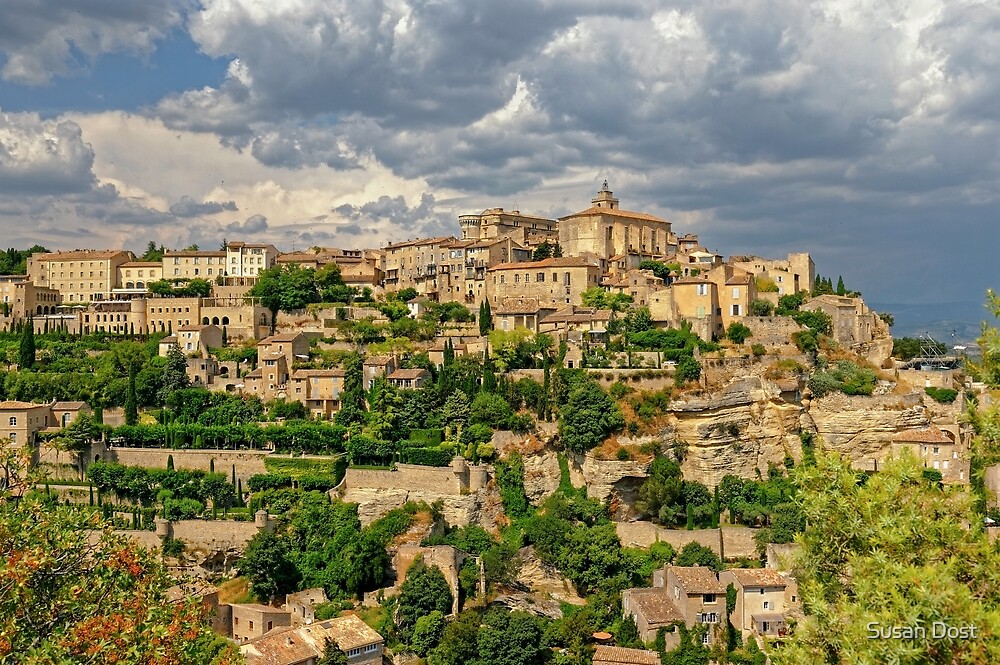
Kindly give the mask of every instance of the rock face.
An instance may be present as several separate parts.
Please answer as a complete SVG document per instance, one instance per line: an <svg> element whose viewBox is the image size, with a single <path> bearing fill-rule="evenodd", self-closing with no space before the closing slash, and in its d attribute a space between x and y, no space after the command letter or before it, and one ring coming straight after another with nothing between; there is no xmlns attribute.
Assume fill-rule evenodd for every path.
<svg viewBox="0 0 1000 665"><path fill-rule="evenodd" d="M901 431L927 428L930 423L920 395L916 394L866 397L833 394L806 402L804 423L816 432L824 449L839 453L862 468L870 468L872 460L880 460L889 455L893 435Z"/></svg>
<svg viewBox="0 0 1000 665"><path fill-rule="evenodd" d="M548 595L554 599L576 605L582 605L586 602L577 592L572 582L563 578L557 569L542 562L535 552L533 545L519 550L522 563L516 582L534 594Z"/></svg>
<svg viewBox="0 0 1000 665"><path fill-rule="evenodd" d="M482 506L477 495L445 495L428 492L409 491L405 490L352 488L344 494L343 501L359 504L359 520L363 526L367 526L393 509L401 507L408 501L418 502L423 501L430 505L439 500L442 502L442 516L450 526L466 526L471 523L479 523L482 515Z"/></svg>
<svg viewBox="0 0 1000 665"><path fill-rule="evenodd" d="M802 452L798 435L800 425L799 418L801 406L781 400L781 392L776 385L757 377L749 377L732 382L716 395L670 404L674 439L687 445L682 467L686 479L699 481L712 488L728 474L749 478L766 475L769 463L781 465L786 455L799 459Z"/></svg>

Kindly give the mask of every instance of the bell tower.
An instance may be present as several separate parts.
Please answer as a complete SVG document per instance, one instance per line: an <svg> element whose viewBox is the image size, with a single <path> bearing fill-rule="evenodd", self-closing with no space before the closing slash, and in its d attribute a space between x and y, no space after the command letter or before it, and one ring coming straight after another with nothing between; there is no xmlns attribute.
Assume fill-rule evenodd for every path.
<svg viewBox="0 0 1000 665"><path fill-rule="evenodd" d="M605 179L601 188L598 192L597 195L591 202L594 207L612 209L619 209L619 200L614 196L612 191L610 191L607 180Z"/></svg>

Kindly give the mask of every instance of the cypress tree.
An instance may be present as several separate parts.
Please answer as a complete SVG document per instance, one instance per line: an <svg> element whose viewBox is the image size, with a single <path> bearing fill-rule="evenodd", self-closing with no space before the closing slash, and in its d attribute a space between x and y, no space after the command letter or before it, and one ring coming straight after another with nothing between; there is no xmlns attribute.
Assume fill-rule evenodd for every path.
<svg viewBox="0 0 1000 665"><path fill-rule="evenodd" d="M32 369L35 363L35 353L36 351L34 333L33 317L29 317L27 321L27 325L24 326L19 348L19 367L21 370Z"/></svg>
<svg viewBox="0 0 1000 665"><path fill-rule="evenodd" d="M215 465L214 458L210 458L210 473L215 473Z"/></svg>
<svg viewBox="0 0 1000 665"><path fill-rule="evenodd" d="M236 477L235 468L235 464L233 464L232 467L232 478L231 482L235 488L237 482Z"/></svg>
<svg viewBox="0 0 1000 665"><path fill-rule="evenodd" d="M89 504L92 508L95 504L94 491L94 489L92 482L89 486Z"/></svg>
<svg viewBox="0 0 1000 665"><path fill-rule="evenodd" d="M228 344L228 335L227 326L224 325L222 329L222 346L227 348Z"/></svg>
<svg viewBox="0 0 1000 665"><path fill-rule="evenodd" d="M480 306L479 315L479 328L481 336L487 336L492 328L492 316L490 303L488 299L484 299Z"/></svg>
<svg viewBox="0 0 1000 665"><path fill-rule="evenodd" d="M846 290L844 282L842 276L839 276L836 291L837 295L842 296L846 295Z"/></svg>
<svg viewBox="0 0 1000 665"><path fill-rule="evenodd" d="M174 461L172 455L168 455L167 464L167 470L172 471L174 470Z"/></svg>
<svg viewBox="0 0 1000 665"><path fill-rule="evenodd" d="M128 370L128 378L126 390L126 397L124 406L125 416L125 425L134 425L138 423L138 414L136 394L136 378L134 368L130 366Z"/></svg>

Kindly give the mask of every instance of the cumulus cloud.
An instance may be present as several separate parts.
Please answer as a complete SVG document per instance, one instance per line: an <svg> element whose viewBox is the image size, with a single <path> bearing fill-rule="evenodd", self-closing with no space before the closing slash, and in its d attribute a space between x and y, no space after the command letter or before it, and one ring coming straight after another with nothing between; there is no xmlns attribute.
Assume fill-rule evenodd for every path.
<svg viewBox="0 0 1000 665"><path fill-rule="evenodd" d="M247 218L243 223L237 222L230 223L224 227L226 232L230 233L253 234L262 233L268 229L268 222L266 216L259 214L254 214Z"/></svg>
<svg viewBox="0 0 1000 665"><path fill-rule="evenodd" d="M83 141L80 126L70 121L44 121L35 114L18 114L0 113L0 194L20 193L25 194L57 194L86 192L94 188L96 180L92 170L94 155L92 147Z"/></svg>
<svg viewBox="0 0 1000 665"><path fill-rule="evenodd" d="M186 0L144 0L140 2L82 2L67 0L53 0L42 3L34 0L4 0L3 20L0 24L0 52L7 56L0 73L3 80L32 85L48 84L54 76L69 74L105 53L126 51L141 54L151 54L157 41L182 22L183 12L191 4Z"/></svg>
<svg viewBox="0 0 1000 665"><path fill-rule="evenodd" d="M231 200L223 202L212 201L198 202L188 195L183 195L181 199L169 207L169 212L178 217L188 218L214 214L226 211L236 211L238 208L235 202Z"/></svg>

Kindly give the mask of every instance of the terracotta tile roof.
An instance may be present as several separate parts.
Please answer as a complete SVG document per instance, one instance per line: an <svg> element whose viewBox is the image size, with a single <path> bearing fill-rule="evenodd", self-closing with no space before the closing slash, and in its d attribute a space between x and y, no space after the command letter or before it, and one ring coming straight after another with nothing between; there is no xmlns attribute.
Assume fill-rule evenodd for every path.
<svg viewBox="0 0 1000 665"><path fill-rule="evenodd" d="M370 356L364 360L363 364L371 366L384 366L393 362L394 360L392 356Z"/></svg>
<svg viewBox="0 0 1000 665"><path fill-rule="evenodd" d="M165 593L167 601L173 603L182 602L190 598L200 598L219 591L218 587L198 579L176 585L167 589Z"/></svg>
<svg viewBox="0 0 1000 665"><path fill-rule="evenodd" d="M326 377L342 377L346 376L346 371L342 369L302 369L294 371L292 378Z"/></svg>
<svg viewBox="0 0 1000 665"><path fill-rule="evenodd" d="M248 665L295 665L306 662L312 658L317 658L323 654L312 640L300 635L300 631L287 627L272 630L267 634L240 647L240 651Z"/></svg>
<svg viewBox="0 0 1000 665"><path fill-rule="evenodd" d="M437 244L452 243L457 241L458 239L451 236L440 237L417 239L399 243L389 244L384 247L385 250L398 249L413 246L433 245Z"/></svg>
<svg viewBox="0 0 1000 665"><path fill-rule="evenodd" d="M659 653L654 651L627 648L612 646L599 645L594 648L593 665L659 665L660 661Z"/></svg>
<svg viewBox="0 0 1000 665"><path fill-rule="evenodd" d="M164 253L164 257L171 256L171 257L175 256L179 257L183 256L198 257L225 257L227 252L221 251L199 250L166 250Z"/></svg>
<svg viewBox="0 0 1000 665"><path fill-rule="evenodd" d="M32 255L32 258L37 261L57 261L76 260L80 259L87 260L107 260L128 253L124 250L74 250L70 251L45 253Z"/></svg>
<svg viewBox="0 0 1000 665"><path fill-rule="evenodd" d="M59 401L52 404L52 408L55 410L79 410L88 406L86 402L80 401Z"/></svg>
<svg viewBox="0 0 1000 665"><path fill-rule="evenodd" d="M896 433L893 437L893 441L903 442L941 444L951 444L954 442L948 437L937 427L932 426L928 428L920 430L907 430Z"/></svg>
<svg viewBox="0 0 1000 665"><path fill-rule="evenodd" d="M200 332L212 327L218 327L211 324L199 324L197 325L189 325L178 327L177 330L179 332Z"/></svg>
<svg viewBox="0 0 1000 665"><path fill-rule="evenodd" d="M651 627L667 626L676 621L684 622L684 618L679 610L669 598L665 588L634 588L626 591L631 597L632 603L641 613Z"/></svg>
<svg viewBox="0 0 1000 665"><path fill-rule="evenodd" d="M426 369L420 368L416 368L414 369L398 369L391 373L388 377L391 380L396 379L400 379L404 380L409 379L417 379L426 376L430 376L430 373Z"/></svg>
<svg viewBox="0 0 1000 665"><path fill-rule="evenodd" d="M726 593L726 587L720 583L714 572L707 567L697 566L688 567L670 566L669 570L673 572L685 593L692 594L722 594Z"/></svg>
<svg viewBox="0 0 1000 665"><path fill-rule="evenodd" d="M2 401L0 404L0 410L20 410L50 406L47 404L33 403L18 401Z"/></svg>
<svg viewBox="0 0 1000 665"><path fill-rule="evenodd" d="M119 267L126 268L161 268L163 263L157 262L150 262L136 261L134 262L128 262L124 263Z"/></svg>
<svg viewBox="0 0 1000 665"><path fill-rule="evenodd" d="M297 332L292 333L283 333L270 336L262 340L258 344L258 346L275 343L292 342L298 340L298 338L304 336L303 333Z"/></svg>
<svg viewBox="0 0 1000 665"><path fill-rule="evenodd" d="M603 215L631 219L668 223L668 221L650 214L617 209L594 206L590 208L558 219L563 220L579 217L597 215Z"/></svg>
<svg viewBox="0 0 1000 665"><path fill-rule="evenodd" d="M589 259L581 257L553 257L539 261L519 262L497 264L489 268L488 271L505 270L520 270L543 269L565 267L599 267L599 263Z"/></svg>
<svg viewBox="0 0 1000 665"><path fill-rule="evenodd" d="M323 638L328 637L332 638L343 651L382 642L383 637L356 615L350 614L318 623L302 629L307 632L318 633L320 628L324 633Z"/></svg>
<svg viewBox="0 0 1000 665"><path fill-rule="evenodd" d="M698 277L685 277L674 280L671 285L680 285L703 284L714 284L714 282Z"/></svg>
<svg viewBox="0 0 1000 665"><path fill-rule="evenodd" d="M727 285L740 285L749 284L751 280L751 277L748 273L743 275L735 275L729 278L726 282Z"/></svg>
<svg viewBox="0 0 1000 665"><path fill-rule="evenodd" d="M784 587L788 585L788 580L777 571L773 569L765 568L758 569L730 569L723 572L730 574L739 582L741 586L764 587Z"/></svg>

